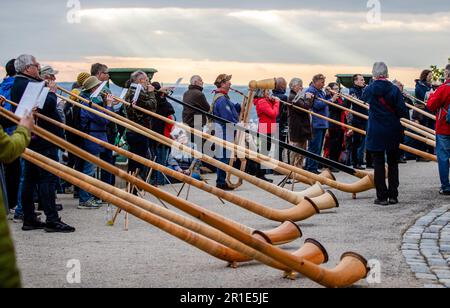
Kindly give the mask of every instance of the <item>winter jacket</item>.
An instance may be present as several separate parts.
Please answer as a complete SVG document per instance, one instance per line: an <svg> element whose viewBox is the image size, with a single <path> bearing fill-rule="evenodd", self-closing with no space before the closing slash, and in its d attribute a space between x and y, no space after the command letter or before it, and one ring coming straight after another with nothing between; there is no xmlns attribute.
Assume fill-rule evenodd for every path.
<svg viewBox="0 0 450 308"><path fill-rule="evenodd" d="M279 124L279 128L281 133L287 129L288 125L288 109L286 104L281 103L279 106L279 112L277 118L277 123ZM286 91L277 90L273 90L272 92L273 96L274 96L287 103L288 99L288 98L286 94Z"/></svg>
<svg viewBox="0 0 450 308"><path fill-rule="evenodd" d="M41 82L41 81L29 76L22 74L18 74L15 79L14 84L11 90L11 100L14 102L19 103L27 87L28 83L33 82ZM61 122L61 118L57 109L57 97L55 93L50 92L47 96L43 109L38 109L39 113L50 118L59 122ZM33 135L29 148L33 150L38 152L46 150L55 147L53 144L35 135ZM59 137L64 139L64 131L54 125L43 120L37 119L37 125L41 128Z"/></svg>
<svg viewBox="0 0 450 308"><path fill-rule="evenodd" d="M301 111L289 106L288 110L288 114L289 130L290 141L300 143L311 140L312 139L311 118L309 114ZM288 102L305 109L311 109L313 103L303 99L299 99L297 102L293 102L298 94L291 90Z"/></svg>
<svg viewBox="0 0 450 308"><path fill-rule="evenodd" d="M156 97L154 92L149 92L145 90L142 90L137 101L136 105L142 108L150 111L155 112L157 108L157 102ZM143 113L137 110L131 105L126 108L128 119L138 124L147 128L151 128L151 116ZM136 87L131 86L126 95L124 99L130 103L132 103L136 90Z"/></svg>
<svg viewBox="0 0 450 308"><path fill-rule="evenodd" d="M13 243L10 234L7 221L2 193L3 188L0 188L0 268L0 289L5 288L17 288L21 286L20 277L17 267ZM8 136L0 126L0 163L10 163L18 158L29 144L31 140L31 136L29 131L26 128L19 126L12 136Z"/></svg>
<svg viewBox="0 0 450 308"><path fill-rule="evenodd" d="M81 109L80 113L81 125L83 131L91 136L101 140L108 143L108 138L107 133L109 121L102 117L84 109ZM98 155L106 150L101 146L88 140L84 140L83 149L90 153L94 155ZM90 98L90 93L86 92L82 92L81 95L83 98L91 100L94 104L104 107L104 103L100 98L96 98L90 99ZM112 111L112 107L107 107L108 110ZM89 104L83 103L84 105L89 106Z"/></svg>
<svg viewBox="0 0 450 308"><path fill-rule="evenodd" d="M216 93L212 107L213 114L228 121L232 123L238 123L240 119L241 106L230 101L228 94L217 92ZM215 122L215 126L216 132L221 132L221 134L216 135L228 141L234 142L234 128L221 122Z"/></svg>
<svg viewBox="0 0 450 308"><path fill-rule="evenodd" d="M203 88L195 85L190 85L188 91L184 93L183 98L183 102L190 105L194 106L206 112L209 112L211 107L208 102L203 92ZM205 126L208 120L206 116L188 107L184 107L182 116L183 118L183 122L189 126L194 128L194 121L196 116L202 115L202 126Z"/></svg>
<svg viewBox="0 0 450 308"><path fill-rule="evenodd" d="M427 106L430 111L437 113L436 130L436 134L450 136L450 124L446 120L446 119L450 105L450 80L447 80L444 85L440 86L435 93L431 95L428 101Z"/></svg>
<svg viewBox="0 0 450 308"><path fill-rule="evenodd" d="M401 118L409 118L409 114L403 99L403 95L399 89L388 80L376 80L367 87L363 94L363 100L370 105L366 142L368 150L374 152L380 152L398 149L405 133L400 121Z"/></svg>
<svg viewBox="0 0 450 308"><path fill-rule="evenodd" d="M162 116L166 118L169 118L169 116L173 116L175 113L175 111L172 105L168 102L166 98L157 98L158 104L156 112L157 114ZM152 130L159 134L164 135L165 135L165 131L167 124L167 123L162 120L156 118L152 118Z"/></svg>
<svg viewBox="0 0 450 308"><path fill-rule="evenodd" d="M315 99L312 107L312 111L315 113L322 115L326 117L329 117L329 109L328 104L325 103L315 98L320 98L325 100L329 100L328 99L324 91L316 89L312 84L306 91L306 93L310 93L314 95ZM313 129L328 129L329 127L329 122L323 119L319 118L315 116L312 116L312 125Z"/></svg>
<svg viewBox="0 0 450 308"><path fill-rule="evenodd" d="M353 115L351 125L361 128L366 129L367 125L367 120L363 119L363 118ZM346 101L346 103L350 106L351 104L351 109L357 112L368 116L369 112L368 109L365 108L355 103L350 101ZM355 86L349 89L349 95L352 96L356 97L357 99L362 100L362 99L364 88L358 87L359 86Z"/></svg>
<svg viewBox="0 0 450 308"><path fill-rule="evenodd" d="M262 134L274 134L277 129L277 118L279 114L280 110L280 103L278 100L263 98L255 98L254 103L259 120L258 132Z"/></svg>

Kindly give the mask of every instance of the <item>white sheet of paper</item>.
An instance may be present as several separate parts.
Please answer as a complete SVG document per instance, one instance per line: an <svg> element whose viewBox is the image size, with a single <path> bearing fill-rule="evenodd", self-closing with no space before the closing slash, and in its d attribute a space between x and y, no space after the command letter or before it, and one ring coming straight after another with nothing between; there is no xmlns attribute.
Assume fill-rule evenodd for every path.
<svg viewBox="0 0 450 308"><path fill-rule="evenodd" d="M141 84L136 84L136 90L132 101L134 104L137 103L138 100L141 92L143 88Z"/></svg>
<svg viewBox="0 0 450 308"><path fill-rule="evenodd" d="M38 99L45 85L45 82L35 83L37 82L30 82L27 87L20 101L15 113L17 116L22 117L24 116L26 112L31 112L38 104Z"/></svg>
<svg viewBox="0 0 450 308"><path fill-rule="evenodd" d="M98 97L102 90L103 90L107 83L107 81L104 81L97 89L90 97L90 98L94 98Z"/></svg>
<svg viewBox="0 0 450 308"><path fill-rule="evenodd" d="M38 98L38 107L39 109L43 109L45 104L45 102L49 93L50 89L48 87L44 87L39 97Z"/></svg>
<svg viewBox="0 0 450 308"><path fill-rule="evenodd" d="M126 94L127 94L128 90L129 89L124 88L121 93L119 97L119 98L124 99Z"/></svg>

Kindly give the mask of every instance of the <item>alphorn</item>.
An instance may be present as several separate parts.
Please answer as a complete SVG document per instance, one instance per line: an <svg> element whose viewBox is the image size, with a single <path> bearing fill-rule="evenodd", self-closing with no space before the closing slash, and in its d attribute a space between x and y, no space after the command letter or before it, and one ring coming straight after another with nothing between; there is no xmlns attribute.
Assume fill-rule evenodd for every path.
<svg viewBox="0 0 450 308"><path fill-rule="evenodd" d="M415 134L405 130L404 134L409 137L422 142L426 144L431 146L436 147L436 143L435 140L432 135L425 132L421 130L414 126L408 124L401 121L402 126L403 126L421 134L425 136L426 136L426 138ZM353 110L332 102L317 97L316 100L317 99L333 107L346 111L363 119L368 120L369 118L368 116Z"/></svg>
<svg viewBox="0 0 450 308"><path fill-rule="evenodd" d="M253 155L260 158L257 161L277 171L286 172L283 168L291 170L299 174L301 179L307 177L314 181L316 181L342 191L352 193L357 193L372 189L374 186L372 177L369 174L359 181L351 184L337 182L333 180L312 173L296 167L275 160L269 157L242 148L236 145L229 144L225 141L221 139L220 140L224 147L234 148L238 151L243 151L243 154ZM205 162L205 155L187 147L183 146L176 142L166 137L152 131L116 114L115 113L95 104L92 104L93 107L104 112L105 114L98 112L97 115L104 117L108 114L115 118L114 122L124 122L133 126L135 131L146 136L151 135L150 138L168 146L175 146L182 151L191 155ZM222 163L217 161L210 162L212 159L206 156L207 162L229 173L230 167L233 172L237 173L238 170L235 170L228 165ZM58 97L87 110L94 110L82 104L81 104L61 96ZM166 121L172 121L166 123L173 123L177 125L184 125L157 115ZM260 185L264 185L270 187L275 186L279 190L278 186L268 183ZM233 174L240 177L243 173L248 178L249 175L240 171L240 175ZM260 180L253 177L253 182L263 182ZM218 163L223 166L225 165L228 167L218 167ZM290 202L295 204L299 202ZM111 121L111 117L107 118ZM136 127L140 129L136 131ZM248 181L245 177L244 180Z"/></svg>
<svg viewBox="0 0 450 308"><path fill-rule="evenodd" d="M169 203L181 210L191 208L196 208L200 211L200 207L186 200L176 197L137 178L108 163L68 142L36 126L35 130L35 134L43 138L49 142L61 148L65 149L84 160L92 163L98 166L104 170L121 178L140 189L145 190L156 197ZM287 232L280 236L290 239L294 238L297 233L297 239L300 235L298 227L293 223L291 223L290 232ZM17 117L2 107L0 107L0 113L6 118L14 122L18 123ZM234 226L250 234L254 231L246 226L233 221L230 221ZM222 219L227 219L203 208L202 210L212 216L216 215ZM273 232L269 232L269 234L273 234ZM322 202L319 199L318 202Z"/></svg>
<svg viewBox="0 0 450 308"><path fill-rule="evenodd" d="M155 170L163 173L182 182L189 184L199 189L212 194L239 206L258 215L274 221L283 222L290 221L302 221L323 210L339 207L339 203L332 192L325 192L319 183L302 193L303 196L308 198L301 202L294 208L286 210L278 210L266 207L252 200L229 193L188 176L156 163L151 160L142 157L98 139L45 116L40 114L36 114L37 117L65 130L108 149ZM324 198L319 196L325 195L331 195L331 198ZM14 102L9 103L16 105ZM288 234L294 234L293 232Z"/></svg>
<svg viewBox="0 0 450 308"><path fill-rule="evenodd" d="M293 278L294 272L286 266L243 244L229 236L209 226L204 225L182 216L110 185L88 176L30 150L26 150L22 157L37 166L96 196L101 199L116 206L138 218L143 220L201 250L220 260L228 262L230 267L237 268L237 263L241 263L256 260L266 265L285 272L285 277ZM311 253L312 247L301 248L293 254L296 258L309 260L317 265L328 262L326 250L317 242L316 247L316 253L323 252L323 259ZM256 240L261 238L255 235ZM322 259L323 263L317 263ZM257 256L255 258L249 256Z"/></svg>
<svg viewBox="0 0 450 308"><path fill-rule="evenodd" d="M234 172L234 175L241 177L245 180L280 197L296 205L300 201L298 197L290 191L279 187L273 184L264 182L239 170L237 170L210 157L154 132L112 112L98 105L92 105L96 110L84 105L59 95L56 95L60 98L82 108L98 115L127 128L149 138L166 145L175 147L181 151L223 170L226 172ZM372 179L369 175L355 183L349 184L337 182L297 168L299 173L308 176L313 180L345 192L356 193L372 189L374 184ZM269 161L264 163L270 167L277 168L276 164L271 166ZM102 110L104 113L97 111Z"/></svg>
<svg viewBox="0 0 450 308"><path fill-rule="evenodd" d="M282 264L285 268L297 272L323 286L333 288L350 286L366 277L369 271L366 260L361 256L355 253L350 252L346 253L342 256L341 261L334 269L326 269L310 261L303 257L298 257L258 239L225 221L206 214L197 213L207 224L221 231L255 250L245 252L248 256L261 262L261 257L265 255L269 258L264 260L267 265L274 265L270 258ZM200 245L200 237L191 237L191 233L178 234L173 231L173 226L164 221L156 219L147 212L140 212L133 208L133 204L125 201L85 183L77 178L69 176L61 172L56 168L52 168L38 160L33 161L40 167L53 172L77 186L90 192L95 192L104 200L123 207L127 211L138 217L145 217L153 223L167 232L191 243ZM234 242L230 244L230 248L243 253L241 248ZM209 243L203 243L205 248Z"/></svg>

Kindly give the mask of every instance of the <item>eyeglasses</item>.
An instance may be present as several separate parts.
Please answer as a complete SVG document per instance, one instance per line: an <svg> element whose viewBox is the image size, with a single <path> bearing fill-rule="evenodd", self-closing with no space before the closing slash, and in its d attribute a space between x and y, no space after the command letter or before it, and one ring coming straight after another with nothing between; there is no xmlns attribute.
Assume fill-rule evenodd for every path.
<svg viewBox="0 0 450 308"><path fill-rule="evenodd" d="M102 74L109 75L109 72L102 72Z"/></svg>

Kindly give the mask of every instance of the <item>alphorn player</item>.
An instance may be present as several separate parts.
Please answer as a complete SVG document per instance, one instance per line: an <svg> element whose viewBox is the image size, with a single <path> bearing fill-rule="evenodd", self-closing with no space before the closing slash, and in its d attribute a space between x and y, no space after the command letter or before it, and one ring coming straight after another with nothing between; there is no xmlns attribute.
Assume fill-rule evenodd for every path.
<svg viewBox="0 0 450 308"><path fill-rule="evenodd" d="M2 192L5 188L2 181L0 181L0 265L0 288L17 288L21 287L19 272L17 268L13 243L11 239L6 216L5 207L7 201L5 196ZM10 137L0 125L0 163L10 163L19 157L30 143L31 139L31 131L34 124L32 115L30 113L22 119L15 132ZM1 97L0 99L0 103L2 106Z"/></svg>
<svg viewBox="0 0 450 308"><path fill-rule="evenodd" d="M74 228L62 222L57 211L56 204L56 186L59 179L52 174L26 161L23 173L24 180L22 194L22 203L24 215L24 219L22 231L30 231L43 229L47 232L51 232L70 233L76 231ZM39 75L40 65L32 55L20 55L15 62L15 67L18 74L15 79L14 84L11 90L11 101L18 103L21 101L26 89L30 83L43 82ZM49 82L48 86L50 90L46 98L42 109L38 109L38 112L61 123L61 118L57 110L57 98L56 94L57 88L55 82ZM28 148L53 160L58 161L58 150L56 146L40 137L34 136ZM39 201L43 207L46 218L46 224L40 221L35 211L35 207L33 197L37 187L39 191ZM59 137L65 138L62 130L44 121L38 121L38 125L44 129Z"/></svg>
<svg viewBox="0 0 450 308"><path fill-rule="evenodd" d="M375 183L377 194L377 198L374 204L385 206L396 204L398 203L399 172L398 163L400 152L399 148L404 132L403 128L400 121L401 118L409 118L409 114L403 99L402 92L393 84L386 79L389 77L387 64L381 62L376 62L373 67L373 74L374 82L369 85L365 90L362 99L370 105L366 144L368 151L372 154L375 172ZM386 172L385 167L387 155L389 188L386 184Z"/></svg>
<svg viewBox="0 0 450 308"><path fill-rule="evenodd" d="M232 75L220 74L214 83L217 88L214 92L215 94L211 108L212 113L217 116L225 119L235 124L239 122L239 117L241 110L241 106L232 102L228 94L230 92ZM234 143L235 136L235 132L233 127L225 125L224 123L215 122L214 128L216 132L216 136L230 142ZM226 172L220 169L217 169L217 188L230 191L233 190L226 182ZM230 153L224 149L221 151L216 153L218 160L226 164L230 164ZM216 149L220 149L222 147L216 147Z"/></svg>
<svg viewBox="0 0 450 308"><path fill-rule="evenodd" d="M432 92L427 104L428 109L432 112L437 112L436 132L437 149L436 147L441 185L440 195L450 195L449 170L450 148L450 116L448 115L450 103L450 64L448 64L445 69L445 76L446 82L435 91L437 92Z"/></svg>

